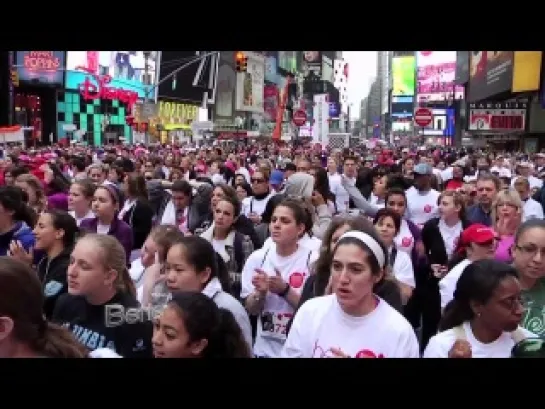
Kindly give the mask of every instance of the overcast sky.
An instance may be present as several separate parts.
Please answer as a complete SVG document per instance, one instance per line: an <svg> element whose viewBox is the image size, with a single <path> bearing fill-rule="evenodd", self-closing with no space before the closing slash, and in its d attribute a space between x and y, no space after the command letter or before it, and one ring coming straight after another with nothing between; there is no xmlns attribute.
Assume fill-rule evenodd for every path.
<svg viewBox="0 0 545 409"><path fill-rule="evenodd" d="M349 66L348 91L348 98L349 104L352 104L350 113L352 118L359 118L359 111L360 101L366 97L369 91L371 83L376 76L377 62L377 51L343 51L343 59L348 62Z"/></svg>

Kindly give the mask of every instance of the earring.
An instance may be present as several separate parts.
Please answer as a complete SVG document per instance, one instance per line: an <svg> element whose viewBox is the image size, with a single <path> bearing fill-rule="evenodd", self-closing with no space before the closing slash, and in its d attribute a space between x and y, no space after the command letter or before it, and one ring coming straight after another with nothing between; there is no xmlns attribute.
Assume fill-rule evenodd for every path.
<svg viewBox="0 0 545 409"><path fill-rule="evenodd" d="M481 318L479 317L481 317L481 313L479 311L477 314L477 317Z"/></svg>

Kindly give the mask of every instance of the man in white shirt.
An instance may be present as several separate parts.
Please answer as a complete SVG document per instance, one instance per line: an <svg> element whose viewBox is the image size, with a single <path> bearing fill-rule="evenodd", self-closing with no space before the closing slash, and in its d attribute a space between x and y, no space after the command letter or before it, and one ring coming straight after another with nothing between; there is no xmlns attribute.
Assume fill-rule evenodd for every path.
<svg viewBox="0 0 545 409"><path fill-rule="evenodd" d="M342 181L341 176L337 171L338 167L336 160L332 157L330 157L327 164L329 184L330 186L330 190L335 196L336 207L337 211L341 213L346 211L348 208L349 198L348 194L342 185Z"/></svg>
<svg viewBox="0 0 545 409"><path fill-rule="evenodd" d="M521 198L524 204L523 209L523 221L535 218L539 219L543 219L544 217L543 209L540 203L530 197L530 184L527 178L523 177L517 177L514 181L514 186Z"/></svg>
<svg viewBox="0 0 545 409"><path fill-rule="evenodd" d="M431 188L431 177L433 173L432 167L426 163L420 163L413 168L415 185L406 191L407 201L407 218L420 227L430 219L438 216L439 209L438 204L439 192Z"/></svg>

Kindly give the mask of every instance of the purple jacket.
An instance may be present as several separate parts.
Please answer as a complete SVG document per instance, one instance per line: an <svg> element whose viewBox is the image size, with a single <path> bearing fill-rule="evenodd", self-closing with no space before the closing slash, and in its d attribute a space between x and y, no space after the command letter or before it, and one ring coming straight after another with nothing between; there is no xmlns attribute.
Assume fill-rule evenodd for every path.
<svg viewBox="0 0 545 409"><path fill-rule="evenodd" d="M110 228L108 235L115 237L122 245L125 250L127 262L127 265L131 265L129 261L133 245L133 235L131 227L126 223L116 217L113 221ZM95 218L89 219L85 219L81 221L80 228L83 231L91 233L97 233L98 218Z"/></svg>
<svg viewBox="0 0 545 409"><path fill-rule="evenodd" d="M47 197L48 203L48 207L51 209L56 209L61 210L68 211L68 195L65 193L54 193L56 194L48 195Z"/></svg>

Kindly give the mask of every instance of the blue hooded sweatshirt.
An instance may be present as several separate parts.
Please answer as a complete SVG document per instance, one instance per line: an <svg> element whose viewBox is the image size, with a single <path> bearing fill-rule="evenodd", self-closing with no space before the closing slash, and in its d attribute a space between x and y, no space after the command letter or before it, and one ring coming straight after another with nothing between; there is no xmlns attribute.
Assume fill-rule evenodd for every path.
<svg viewBox="0 0 545 409"><path fill-rule="evenodd" d="M12 241L20 241L25 250L27 251L34 246L35 242L35 238L34 234L32 230L26 223L21 221L16 223L15 227L10 231L6 233L0 235L0 256L6 256L9 250L9 246Z"/></svg>

